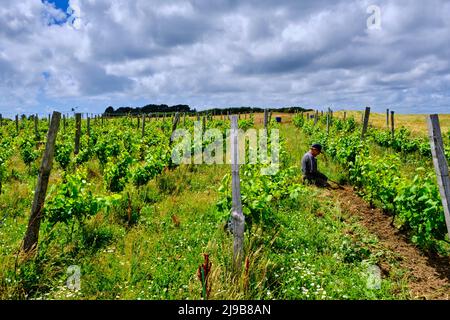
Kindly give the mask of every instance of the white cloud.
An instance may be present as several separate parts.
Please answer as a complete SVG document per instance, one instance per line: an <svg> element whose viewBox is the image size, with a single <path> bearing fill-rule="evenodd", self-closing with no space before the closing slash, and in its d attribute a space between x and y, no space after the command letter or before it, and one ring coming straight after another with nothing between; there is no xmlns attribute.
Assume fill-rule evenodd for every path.
<svg viewBox="0 0 450 320"><path fill-rule="evenodd" d="M431 108L441 108L450 102L449 84L450 26L450 4L443 0L423 3L412 1L378 1L382 17L381 30L367 30L366 25L368 1L273 1L265 0L233 1L180 1L70 0L69 16L52 5L34 0L16 2L0 0L0 113L44 111L49 106L59 105L65 110L76 104L100 113L108 105L130 105L134 103L188 103L194 107L240 105L271 106L295 105L318 106L358 106L370 104L375 108L383 109L387 104L403 108L418 107L425 103Z"/></svg>

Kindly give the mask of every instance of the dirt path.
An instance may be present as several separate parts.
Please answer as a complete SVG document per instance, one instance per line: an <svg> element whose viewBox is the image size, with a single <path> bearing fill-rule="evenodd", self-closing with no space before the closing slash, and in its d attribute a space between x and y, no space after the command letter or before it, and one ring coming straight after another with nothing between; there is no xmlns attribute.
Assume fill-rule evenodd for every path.
<svg viewBox="0 0 450 320"><path fill-rule="evenodd" d="M400 256L399 262L401 267L410 271L408 278L409 285L412 297L416 299L450 299L450 258L444 258L425 254L408 241L405 235L391 225L392 218L384 213L379 209L373 209L361 198L354 193L351 187L346 186L342 189L338 189L330 191L331 195L339 202L342 209L360 218L362 224L370 231L378 236L381 245L387 249L392 251Z"/></svg>

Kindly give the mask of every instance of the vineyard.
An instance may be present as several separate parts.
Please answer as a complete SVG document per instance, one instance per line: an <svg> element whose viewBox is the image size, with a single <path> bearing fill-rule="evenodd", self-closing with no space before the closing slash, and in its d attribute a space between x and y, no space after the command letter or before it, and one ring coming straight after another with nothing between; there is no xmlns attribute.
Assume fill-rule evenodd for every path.
<svg viewBox="0 0 450 320"><path fill-rule="evenodd" d="M50 176L41 213L36 246L24 252L24 240L48 140L50 119L24 118L15 121L2 118L0 130L0 299L381 299L450 298L450 245L441 198L433 167L431 146L427 137L414 135L406 128L397 128L393 137L389 130L369 126L365 139L361 139L362 124L353 117L346 118L322 116L312 119L303 114L285 116L280 124L272 117L265 132L268 136L279 131L278 170L272 174L262 174L268 163L242 164L239 169L242 210L245 217L245 228L242 263L238 271L233 264L233 228L230 214L233 210L232 176L230 163L175 163L173 154L179 142L173 133L179 128L195 137L200 129L201 142L190 141L182 148L207 154L216 145L208 131L220 132L223 147L229 140L230 118L223 116L191 117L177 114L166 117L125 116L84 118L65 117L59 121ZM326 151L319 158L320 169L345 189L323 189L303 184L299 161L312 142L320 142ZM389 244L360 217L365 205L367 212L378 212L392 234L411 255L405 256ZM239 129L265 128L259 115L241 115L238 124ZM68 285L74 269L79 271L79 287L75 290ZM447 127L444 140L446 158L450 161L450 131ZM359 209L349 208L342 196L353 201L362 201ZM243 151L249 158L254 150L248 145ZM273 145L268 141L269 157L274 155ZM379 284L371 283L379 271Z"/></svg>

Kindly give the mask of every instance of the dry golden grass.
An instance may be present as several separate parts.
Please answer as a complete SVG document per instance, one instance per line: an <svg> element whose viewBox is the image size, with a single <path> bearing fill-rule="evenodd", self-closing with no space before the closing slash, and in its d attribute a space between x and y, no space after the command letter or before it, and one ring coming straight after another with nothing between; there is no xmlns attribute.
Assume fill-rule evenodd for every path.
<svg viewBox="0 0 450 320"><path fill-rule="evenodd" d="M395 127L399 128L403 126L407 128L411 131L413 135L427 135L427 115L423 114L395 114ZM380 128L386 128L386 114L380 113L371 113L369 122L372 126ZM442 132L445 133L450 130L450 114L441 114L439 116L441 127ZM363 111L346 111L348 117L353 116L357 121L362 122L362 117ZM339 118L343 118L344 111L334 112L334 115Z"/></svg>
<svg viewBox="0 0 450 320"><path fill-rule="evenodd" d="M395 114L395 127L400 128L403 126L411 130L412 134L416 136L420 136L427 135L427 115L423 114ZM371 113L369 123L373 126L379 128L386 128L386 113ZM442 131L444 134L450 130L450 114L440 114L439 117ZM283 113L272 111L272 120L276 117L282 117L282 123L290 123L294 114ZM359 111L345 111L348 117L354 117L358 122L362 122L363 110ZM263 123L264 115L263 113L255 113L255 124L259 125ZM334 112L334 116L342 119L344 116L344 111ZM241 119L248 117L250 116L242 114ZM312 115L313 111L308 113Z"/></svg>

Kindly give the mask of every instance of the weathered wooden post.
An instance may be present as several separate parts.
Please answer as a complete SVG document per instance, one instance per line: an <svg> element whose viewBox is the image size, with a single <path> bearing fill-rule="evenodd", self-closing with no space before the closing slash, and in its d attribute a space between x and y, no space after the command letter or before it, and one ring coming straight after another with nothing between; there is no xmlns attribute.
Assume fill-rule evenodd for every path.
<svg viewBox="0 0 450 320"><path fill-rule="evenodd" d="M345 122L346 120L346 113L344 110L343 119Z"/></svg>
<svg viewBox="0 0 450 320"><path fill-rule="evenodd" d="M449 237L450 237L450 181L449 174L448 165L444 150L444 146L439 122L439 118L437 114L433 114L428 117L428 129L429 133L430 143L435 171L437 176L437 180L440 192L442 204L443 204L445 220Z"/></svg>
<svg viewBox="0 0 450 320"><path fill-rule="evenodd" d="M389 128L389 109L387 109L386 112L386 124L388 130Z"/></svg>
<svg viewBox="0 0 450 320"><path fill-rule="evenodd" d="M170 140L169 145L172 145L174 133L177 127L180 117L179 112L176 112L175 116L173 120L172 126L172 130Z"/></svg>
<svg viewBox="0 0 450 320"><path fill-rule="evenodd" d="M330 114L331 113L327 112L326 117L326 125L327 135L329 135L330 121Z"/></svg>
<svg viewBox="0 0 450 320"><path fill-rule="evenodd" d="M318 120L318 112L317 109L314 115L314 126L317 124Z"/></svg>
<svg viewBox="0 0 450 320"><path fill-rule="evenodd" d="M19 124L18 115L16 113L15 119L16 129L17 135L19 132Z"/></svg>
<svg viewBox="0 0 450 320"><path fill-rule="evenodd" d="M240 189L239 162L238 122L237 116L231 116L231 130L230 134L231 144L231 158L232 180L232 211L231 215L232 223L232 230L234 238L233 249L233 262L234 269L237 273L241 270L243 254L244 252L243 248L244 242L245 218L243 214Z"/></svg>
<svg viewBox="0 0 450 320"><path fill-rule="evenodd" d="M370 113L370 107L367 107L365 108L364 119L362 132L361 139L364 139L367 131L369 119Z"/></svg>
<svg viewBox="0 0 450 320"><path fill-rule="evenodd" d="M395 130L394 115L394 111L391 111L391 129L392 139L394 139L395 135Z"/></svg>
<svg viewBox="0 0 450 320"><path fill-rule="evenodd" d="M38 124L38 114L35 114L34 119L34 127L36 139L39 140L40 138Z"/></svg>
<svg viewBox="0 0 450 320"><path fill-rule="evenodd" d="M66 122L66 118L64 114L63 117L63 129L65 133L66 129L66 124L67 126Z"/></svg>
<svg viewBox="0 0 450 320"><path fill-rule="evenodd" d="M37 247L38 241L40 225L45 198L53 160L55 143L60 122L61 114L55 111L53 114L47 136L47 142L39 172L39 174L34 196L28 227L25 235L22 248L25 252L29 252Z"/></svg>
<svg viewBox="0 0 450 320"><path fill-rule="evenodd" d="M266 109L264 109L264 128L267 128L268 122L268 110Z"/></svg>
<svg viewBox="0 0 450 320"><path fill-rule="evenodd" d="M145 126L146 116L144 113L142 116L142 137L146 136L145 135Z"/></svg>
<svg viewBox="0 0 450 320"><path fill-rule="evenodd" d="M80 113L76 113L75 116L76 127L75 136L75 142L74 153L76 156L79 152L80 145L81 127L81 115Z"/></svg>
<svg viewBox="0 0 450 320"><path fill-rule="evenodd" d="M91 117L87 116L87 134L89 138L90 136L90 118Z"/></svg>

